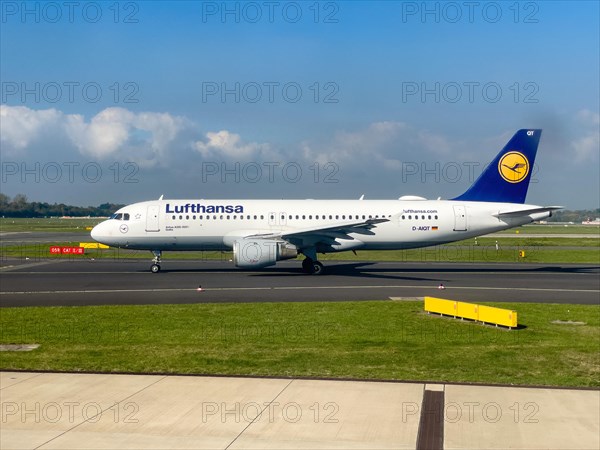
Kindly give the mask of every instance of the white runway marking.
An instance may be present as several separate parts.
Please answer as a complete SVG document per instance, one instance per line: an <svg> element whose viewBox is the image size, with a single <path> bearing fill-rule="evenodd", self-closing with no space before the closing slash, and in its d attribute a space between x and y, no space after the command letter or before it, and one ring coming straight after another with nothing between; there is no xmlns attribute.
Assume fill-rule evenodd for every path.
<svg viewBox="0 0 600 450"><path fill-rule="evenodd" d="M251 290L255 291L288 290L308 290L331 289L385 289L389 288L396 289L423 289L436 290L437 286L415 285L349 285L347 286L296 286L274 287L223 287L213 288L203 287L201 292L236 291L242 291ZM156 289L107 289L85 290L64 290L42 291L22 291L0 292L0 295L24 295L47 294L104 294L127 293L156 293L194 291L198 292L198 288L160 288ZM484 287L464 286L447 286L445 291L462 290L492 290L515 291L544 292L561 292L584 293L600 293L600 290L586 290L535 288Z"/></svg>
<svg viewBox="0 0 600 450"><path fill-rule="evenodd" d="M10 267L12 270L2 270L5 272L10 272L10 275L40 275L44 274L53 275L70 275L68 276L98 274L111 275L126 274L130 274L160 276L149 271L79 271L72 272L64 271L40 272L30 271L25 272L17 270L24 266L5 266L6 268ZM442 269L435 271L381 271L365 269L360 272L370 272L380 275L439 275L445 272L468 275L506 275L507 271L501 272L464 271L453 269ZM236 270L236 269L220 271L205 271L198 269L197 271L189 272L191 271L165 270L159 274L190 275L196 276L201 275L226 274L265 275L278 275L285 272L273 272L259 271L253 272ZM534 273L537 275L548 275L552 276L563 275L569 276L578 275L589 275L589 273L581 272L545 272L526 271L522 272L510 272L511 276L516 275L530 275ZM36 264L27 265L27 268L37 265L50 264L48 263L40 263ZM297 272L299 276L308 276L308 275ZM327 276L337 276L337 274L324 275Z"/></svg>
<svg viewBox="0 0 600 450"><path fill-rule="evenodd" d="M33 263L26 263L18 265L12 265L4 266L0 267L0 273L11 272L16 272L21 269L34 267L46 265L59 263L65 261L55 260L48 261ZM20 273L30 273L28 274L41 273L39 272L17 272Z"/></svg>

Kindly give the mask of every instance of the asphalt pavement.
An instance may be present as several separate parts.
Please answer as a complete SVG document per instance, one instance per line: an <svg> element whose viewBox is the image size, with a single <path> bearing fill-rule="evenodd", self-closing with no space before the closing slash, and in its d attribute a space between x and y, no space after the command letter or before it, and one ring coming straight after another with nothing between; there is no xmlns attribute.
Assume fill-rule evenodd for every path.
<svg viewBox="0 0 600 450"><path fill-rule="evenodd" d="M149 271L149 262L138 260L99 260L71 259L36 261L8 260L4 259L0 271L0 306L88 305L109 304L147 304L233 302L330 301L369 300L385 300L433 296L473 302L524 302L594 304L600 304L600 266L580 264L492 264L385 262L326 262L326 275L305 275L301 270L299 261L286 261L278 263L276 267L255 271L246 271L235 268L231 262L223 261L163 260L161 273L154 274Z"/></svg>

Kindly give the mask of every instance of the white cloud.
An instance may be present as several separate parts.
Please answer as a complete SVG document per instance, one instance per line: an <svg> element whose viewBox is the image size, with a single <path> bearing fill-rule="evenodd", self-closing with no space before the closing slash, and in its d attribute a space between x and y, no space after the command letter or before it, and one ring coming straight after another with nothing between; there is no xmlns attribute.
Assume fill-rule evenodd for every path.
<svg viewBox="0 0 600 450"><path fill-rule="evenodd" d="M240 135L226 130L222 130L217 132L206 132L206 141L195 141L192 147L201 154L204 158L217 157L222 157L239 160L248 160L252 158L263 157L273 157L275 153L269 143L259 143L253 142L247 143L243 143Z"/></svg>
<svg viewBox="0 0 600 450"><path fill-rule="evenodd" d="M425 130L420 130L403 122L385 121L383 122L376 122L363 129L350 132L345 131L337 133L332 142L326 145L311 145L305 142L301 145L302 153L306 159L311 159L319 163L334 162L348 166L371 167L375 164L387 169L398 170L402 168L402 162L435 158L441 155L452 154L453 145L448 139Z"/></svg>
<svg viewBox="0 0 600 450"><path fill-rule="evenodd" d="M120 157L126 156L133 161L147 165L155 165L167 152L170 146L179 134L189 123L187 119L164 113L145 112L139 113L134 113L123 108L114 107L105 109L95 116L87 123L81 115L70 115L65 122L65 129L69 137L81 153L101 159L118 155Z"/></svg>
<svg viewBox="0 0 600 450"><path fill-rule="evenodd" d="M597 160L600 153L600 114L585 109L578 112L576 116L576 123L579 129L578 137L572 141L571 146L575 153L575 158L577 162Z"/></svg>
<svg viewBox="0 0 600 450"><path fill-rule="evenodd" d="M246 141L238 134L228 130L206 132L203 139L194 139L197 126L184 117L175 116L167 113L145 112L136 113L121 107L106 108L89 119L79 114L66 114L54 109L36 111L23 106L13 107L2 105L2 144L12 149L24 150L34 141L47 142L57 137L72 145L79 154L99 160L111 159L133 161L144 167L167 166L170 153L190 147L183 144L182 134L189 131L192 141L192 148L204 158L216 158L233 160L292 161L302 160L306 162L324 164L332 162L358 168L375 165L398 171L402 164L403 159L430 157L451 152L452 147L445 138L411 126L403 122L387 121L375 122L362 129L351 131L338 131L330 142L313 144L305 142L291 148L285 152L276 150L270 143Z"/></svg>
<svg viewBox="0 0 600 450"><path fill-rule="evenodd" d="M55 109L41 110L37 111L23 106L16 106L0 105L0 140L4 152L8 154L14 154L25 150L31 143L41 139L43 134L51 131L61 121L63 114L59 111Z"/></svg>
<svg viewBox="0 0 600 450"><path fill-rule="evenodd" d="M63 139L74 146L81 155L93 157L100 160L111 158L136 162L143 166L152 166L162 164L162 160L174 144L180 133L191 125L187 119L165 113L145 112L135 113L123 108L116 107L104 109L87 121L81 114L65 114L55 109L35 110L22 106L0 105L0 111L2 148L8 154L24 153L34 142L48 142Z"/></svg>
<svg viewBox="0 0 600 450"><path fill-rule="evenodd" d="M109 108L102 111L92 118L88 124L82 115L71 115L66 118L65 125L66 132L72 141L82 154L86 154L99 158L104 158L122 149L128 140L131 132L132 124L135 118L134 114L122 108Z"/></svg>
<svg viewBox="0 0 600 450"><path fill-rule="evenodd" d="M580 122L585 123L592 125L599 126L600 124L600 114L592 112L592 111L586 109L578 111L577 116L576 116Z"/></svg>

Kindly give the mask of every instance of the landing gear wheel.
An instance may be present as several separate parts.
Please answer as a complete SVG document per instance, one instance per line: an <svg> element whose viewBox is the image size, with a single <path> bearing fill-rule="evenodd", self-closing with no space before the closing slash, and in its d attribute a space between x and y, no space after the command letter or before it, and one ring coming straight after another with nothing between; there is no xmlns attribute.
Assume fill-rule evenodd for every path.
<svg viewBox="0 0 600 450"><path fill-rule="evenodd" d="M318 261L314 261L312 264L312 274L316 275L320 275L323 274L324 270L324 268L323 264Z"/></svg>
<svg viewBox="0 0 600 450"><path fill-rule="evenodd" d="M302 266L303 272L308 273L313 273L313 260L309 258L307 258L302 261Z"/></svg>
<svg viewBox="0 0 600 450"><path fill-rule="evenodd" d="M154 257L152 260L153 263L151 267L151 272L154 273L158 273L161 269L160 265L162 252L160 251L162 250L152 250Z"/></svg>

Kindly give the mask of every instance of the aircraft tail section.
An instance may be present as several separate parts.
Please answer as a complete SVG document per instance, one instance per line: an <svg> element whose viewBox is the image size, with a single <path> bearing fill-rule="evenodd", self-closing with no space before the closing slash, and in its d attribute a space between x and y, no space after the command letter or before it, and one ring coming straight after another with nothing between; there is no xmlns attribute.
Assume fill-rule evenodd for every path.
<svg viewBox="0 0 600 450"><path fill-rule="evenodd" d="M522 129L517 132L467 191L452 200L467 201L497 202L514 203L524 203L526 196L542 130L538 129Z"/></svg>

